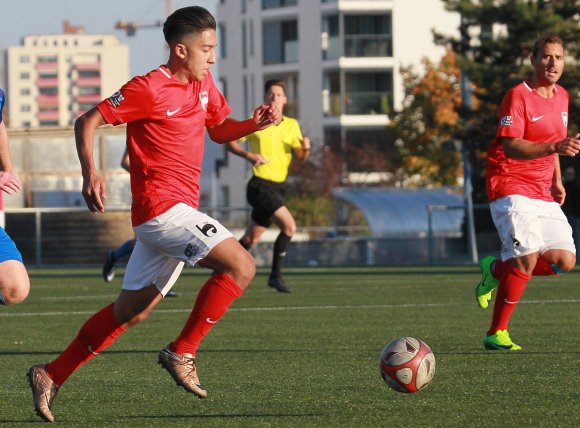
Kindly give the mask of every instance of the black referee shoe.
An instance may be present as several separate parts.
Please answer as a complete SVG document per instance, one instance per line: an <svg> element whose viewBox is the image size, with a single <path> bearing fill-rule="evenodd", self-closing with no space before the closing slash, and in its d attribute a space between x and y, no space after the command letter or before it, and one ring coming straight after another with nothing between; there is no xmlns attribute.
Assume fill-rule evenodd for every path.
<svg viewBox="0 0 580 428"><path fill-rule="evenodd" d="M286 284L282 277L280 275L276 276L270 276L268 280L268 286L269 286L275 289L279 292L284 293L291 293L292 291Z"/></svg>

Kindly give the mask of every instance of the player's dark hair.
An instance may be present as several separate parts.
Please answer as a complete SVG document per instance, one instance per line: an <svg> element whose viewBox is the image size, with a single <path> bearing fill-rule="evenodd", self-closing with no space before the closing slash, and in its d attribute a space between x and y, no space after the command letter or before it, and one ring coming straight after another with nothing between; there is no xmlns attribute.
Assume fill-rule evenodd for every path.
<svg viewBox="0 0 580 428"><path fill-rule="evenodd" d="M216 23L215 19L209 11L202 7L198 6L191 6L178 9L167 18L163 26L163 31L165 40L169 44L182 41L184 36L190 34L200 33L206 30L216 30Z"/></svg>
<svg viewBox="0 0 580 428"><path fill-rule="evenodd" d="M549 34L545 34L540 36L535 42L532 48L532 56L535 58L539 50L543 48L547 44L559 44L564 48L564 44L560 36L556 34L551 33Z"/></svg>
<svg viewBox="0 0 580 428"><path fill-rule="evenodd" d="M280 86L283 90L284 94L286 94L286 90L284 81L280 79L271 79L265 82L264 90L264 93L267 94L269 90L272 86Z"/></svg>

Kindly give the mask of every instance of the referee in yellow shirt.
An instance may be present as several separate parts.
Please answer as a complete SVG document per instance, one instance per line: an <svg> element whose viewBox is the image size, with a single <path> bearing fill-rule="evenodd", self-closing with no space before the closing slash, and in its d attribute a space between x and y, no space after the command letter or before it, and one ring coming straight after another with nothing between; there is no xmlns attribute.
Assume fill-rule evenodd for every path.
<svg viewBox="0 0 580 428"><path fill-rule="evenodd" d="M308 159L311 148L309 137L303 137L298 122L294 119L283 115L280 124L252 134L243 139L227 143L227 150L248 160L253 166L253 176L247 184L247 200L252 207L251 220L240 242L247 250L258 241L262 235L273 222L279 227L280 232L274 244L271 274L267 284L280 292L291 292L281 275L281 265L289 243L296 230L296 223L291 213L285 205L283 197L285 183L293 151L302 162ZM265 85L265 102L273 102L282 114L287 100L284 82L280 80L268 80ZM249 144L249 150L244 150L239 143L243 141Z"/></svg>

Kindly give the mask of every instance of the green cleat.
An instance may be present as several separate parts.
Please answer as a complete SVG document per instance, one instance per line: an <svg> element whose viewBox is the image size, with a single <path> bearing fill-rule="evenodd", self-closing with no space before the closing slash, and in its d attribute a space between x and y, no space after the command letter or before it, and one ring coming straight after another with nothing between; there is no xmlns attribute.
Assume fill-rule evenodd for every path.
<svg viewBox="0 0 580 428"><path fill-rule="evenodd" d="M479 305L482 309L486 309L492 296L492 292L498 285L498 280L493 275L491 271L491 266L495 261L497 257L487 256L480 260L479 265L482 273L482 277L478 285L476 286L475 291L476 298Z"/></svg>
<svg viewBox="0 0 580 428"><path fill-rule="evenodd" d="M497 350L518 351L522 349L520 346L512 342L512 341L507 330L499 330L493 334L488 336L487 332L484 336L484 347L489 350Z"/></svg>

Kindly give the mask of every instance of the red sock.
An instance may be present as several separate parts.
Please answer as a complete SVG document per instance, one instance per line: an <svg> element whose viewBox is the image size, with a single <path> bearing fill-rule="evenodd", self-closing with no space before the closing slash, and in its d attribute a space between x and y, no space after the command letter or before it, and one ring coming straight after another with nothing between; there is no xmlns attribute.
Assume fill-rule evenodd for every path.
<svg viewBox="0 0 580 428"><path fill-rule="evenodd" d="M512 260L510 259L503 261L499 258L497 258L494 263L493 267L492 274L496 279L501 279L504 274L508 269L508 268L512 266Z"/></svg>
<svg viewBox="0 0 580 428"><path fill-rule="evenodd" d="M226 313L228 309L235 300L242 295L243 291L235 282L232 278L225 274L214 274L203 286L198 295L193 309L186 323L177 339L171 344L171 351L181 354L189 353L195 356L198 348L203 338L220 318Z"/></svg>
<svg viewBox="0 0 580 428"><path fill-rule="evenodd" d="M536 264L532 273L533 276L546 276L559 275L559 273L554 270L553 265L549 262L543 257L539 256L537 260Z"/></svg>
<svg viewBox="0 0 580 428"><path fill-rule="evenodd" d="M489 336L499 330L506 330L511 316L525 289L527 283L532 275L528 275L512 266L505 272L500 281L498 287L498 292L495 301L492 323L488 332Z"/></svg>
<svg viewBox="0 0 580 428"><path fill-rule="evenodd" d="M113 304L110 304L87 320L80 330L77 336L63 352L54 360L47 365L46 372L56 385L60 386L82 365L87 362L113 343L116 338L126 330L117 323L113 309Z"/></svg>

